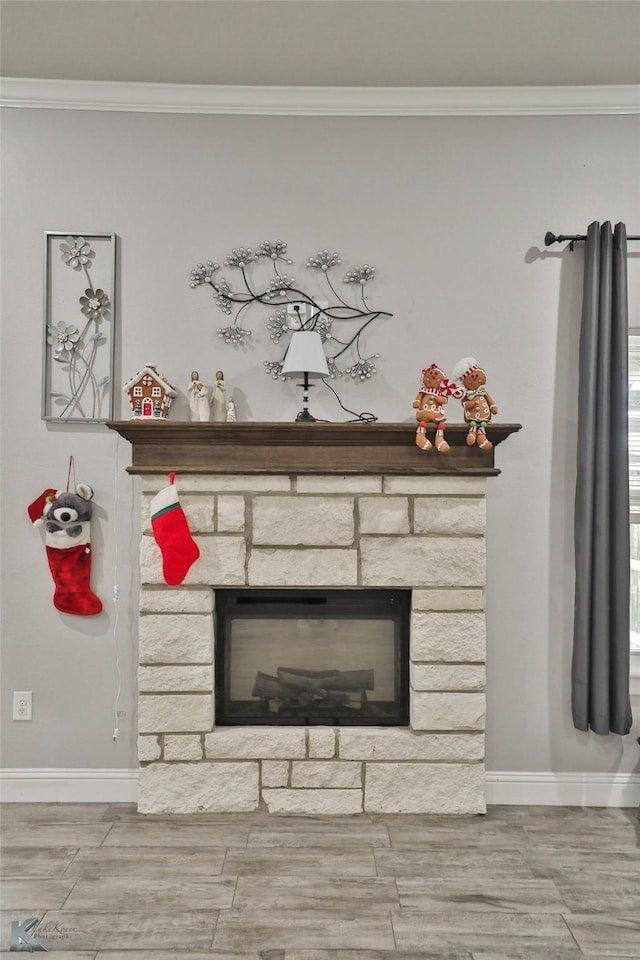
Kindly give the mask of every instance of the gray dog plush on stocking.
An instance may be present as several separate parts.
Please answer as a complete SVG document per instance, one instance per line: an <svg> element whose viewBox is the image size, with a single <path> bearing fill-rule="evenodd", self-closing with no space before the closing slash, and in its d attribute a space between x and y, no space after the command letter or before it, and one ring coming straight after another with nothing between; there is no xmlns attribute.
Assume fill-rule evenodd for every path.
<svg viewBox="0 0 640 960"><path fill-rule="evenodd" d="M102 602L90 589L91 557L90 526L93 491L87 484L77 484L75 493L58 491L53 488L46 489L28 508L28 515L35 527L45 525L45 543L47 558L55 586L53 604L60 612L81 616L95 615L103 610Z"/></svg>

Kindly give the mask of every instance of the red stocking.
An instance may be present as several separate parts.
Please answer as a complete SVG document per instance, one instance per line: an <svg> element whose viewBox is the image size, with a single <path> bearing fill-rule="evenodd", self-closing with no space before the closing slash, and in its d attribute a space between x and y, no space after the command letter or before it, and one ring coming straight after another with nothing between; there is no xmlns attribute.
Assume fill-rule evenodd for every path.
<svg viewBox="0 0 640 960"><path fill-rule="evenodd" d="M90 528L92 488L86 484L77 484L75 493L57 491L53 488L47 488L28 508L28 515L33 525L37 527L46 523L45 545L48 562L55 585L54 606L63 613L81 616L95 615L103 611L102 602L90 589L91 557Z"/></svg>
<svg viewBox="0 0 640 960"><path fill-rule="evenodd" d="M191 536L185 515L180 505L175 484L175 473L170 473L170 485L158 493L151 502L151 523L154 537L162 553L163 561L163 575L166 583L170 585L181 584L191 566L200 555L200 550Z"/></svg>
<svg viewBox="0 0 640 960"><path fill-rule="evenodd" d="M46 549L48 562L55 584L55 590L53 600L54 606L63 613L84 616L99 614L103 609L101 601L90 589L91 547L87 541L68 548L53 547L47 544Z"/></svg>

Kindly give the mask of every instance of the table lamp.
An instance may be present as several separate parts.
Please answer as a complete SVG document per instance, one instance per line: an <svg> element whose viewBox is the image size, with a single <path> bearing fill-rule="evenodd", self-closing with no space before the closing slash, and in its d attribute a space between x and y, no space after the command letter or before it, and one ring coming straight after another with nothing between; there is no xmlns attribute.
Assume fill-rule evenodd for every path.
<svg viewBox="0 0 640 960"><path fill-rule="evenodd" d="M330 376L320 334L313 331L299 331L292 334L290 344L284 359L281 374L286 377L302 376L303 400L302 409L296 417L296 422L315 422L316 418L309 413L309 397L308 392L310 388L309 379L315 379Z"/></svg>

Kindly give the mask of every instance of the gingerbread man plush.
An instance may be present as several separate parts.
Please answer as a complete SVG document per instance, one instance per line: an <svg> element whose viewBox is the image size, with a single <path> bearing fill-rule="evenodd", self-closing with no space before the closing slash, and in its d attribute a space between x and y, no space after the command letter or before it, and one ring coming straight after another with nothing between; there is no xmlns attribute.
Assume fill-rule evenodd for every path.
<svg viewBox="0 0 640 960"><path fill-rule="evenodd" d="M459 390L454 383L446 379L442 370L435 363L422 370L419 391L413 403L419 425L416 432L416 445L421 449L426 451L435 446L439 452L447 452L450 448L444 437L446 417L442 408L448 401L448 396L457 394ZM427 438L426 427L428 423L437 423L434 445Z"/></svg>
<svg viewBox="0 0 640 960"><path fill-rule="evenodd" d="M461 359L453 371L453 377L464 385L464 394L461 399L465 422L470 425L466 440L467 445L477 444L481 449L491 449L493 445L488 439L486 433L486 427L492 416L498 413L498 408L493 399L486 389L486 372L479 366L474 358L469 357Z"/></svg>

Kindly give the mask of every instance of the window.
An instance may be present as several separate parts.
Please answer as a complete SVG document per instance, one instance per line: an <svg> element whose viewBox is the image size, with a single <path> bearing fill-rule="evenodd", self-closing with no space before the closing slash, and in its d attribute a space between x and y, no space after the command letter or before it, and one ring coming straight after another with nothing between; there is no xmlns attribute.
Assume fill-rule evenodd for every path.
<svg viewBox="0 0 640 960"><path fill-rule="evenodd" d="M629 338L629 462L630 508L631 570L631 603L630 618L631 672L634 677L640 678L640 328L631 328Z"/></svg>
<svg viewBox="0 0 640 960"><path fill-rule="evenodd" d="M142 386L138 385L134 387L133 392L133 396L136 397L142 397L143 393L143 391Z"/></svg>
<svg viewBox="0 0 640 960"><path fill-rule="evenodd" d="M152 391L152 396L155 397L160 397L162 396L162 392L160 386L153 386Z"/></svg>

